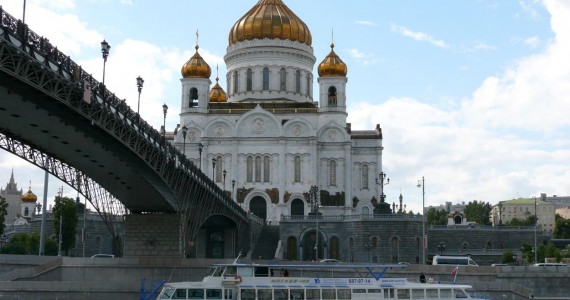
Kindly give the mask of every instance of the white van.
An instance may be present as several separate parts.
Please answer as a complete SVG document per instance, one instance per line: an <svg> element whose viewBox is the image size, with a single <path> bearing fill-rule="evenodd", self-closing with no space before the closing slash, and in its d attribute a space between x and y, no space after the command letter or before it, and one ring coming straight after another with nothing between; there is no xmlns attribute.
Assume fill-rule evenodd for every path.
<svg viewBox="0 0 570 300"><path fill-rule="evenodd" d="M432 265L456 265L473 266L477 266L479 265L473 261L470 257L464 256L443 256L437 255L432 258Z"/></svg>

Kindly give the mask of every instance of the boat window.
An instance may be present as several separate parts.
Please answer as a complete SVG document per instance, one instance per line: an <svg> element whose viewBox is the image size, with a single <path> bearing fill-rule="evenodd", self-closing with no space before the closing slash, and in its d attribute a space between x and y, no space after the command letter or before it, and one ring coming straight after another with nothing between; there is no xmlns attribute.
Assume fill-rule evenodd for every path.
<svg viewBox="0 0 570 300"><path fill-rule="evenodd" d="M368 289L368 293L374 293L381 294L382 292L382 290L380 289Z"/></svg>
<svg viewBox="0 0 570 300"><path fill-rule="evenodd" d="M233 290L231 289L224 289L224 299L233 299Z"/></svg>
<svg viewBox="0 0 570 300"><path fill-rule="evenodd" d="M239 267L238 270L239 275L243 277L252 277L253 275L253 268L249 267Z"/></svg>
<svg viewBox="0 0 570 300"><path fill-rule="evenodd" d="M256 298L255 291L254 289L242 289L241 292L241 299L246 300L253 300Z"/></svg>
<svg viewBox="0 0 570 300"><path fill-rule="evenodd" d="M455 298L468 298L468 296L464 291L460 290L454 290L455 296Z"/></svg>
<svg viewBox="0 0 570 300"><path fill-rule="evenodd" d="M174 293L175 289L171 288L168 288L164 289L160 296L159 295L158 299L171 299L171 297Z"/></svg>
<svg viewBox="0 0 570 300"><path fill-rule="evenodd" d="M397 292L397 298L400 299L410 299L410 290L408 289L398 289Z"/></svg>
<svg viewBox="0 0 570 300"><path fill-rule="evenodd" d="M202 289L189 289L188 292L188 299L204 299L204 290Z"/></svg>
<svg viewBox="0 0 570 300"><path fill-rule="evenodd" d="M175 293L174 294L171 299L186 299L186 289L176 289Z"/></svg>
<svg viewBox="0 0 570 300"><path fill-rule="evenodd" d="M422 289L413 289L411 290L412 294L412 299L424 299L424 290Z"/></svg>
<svg viewBox="0 0 570 300"><path fill-rule="evenodd" d="M257 292L257 299L260 300L271 300L272 298L272 290L270 289L259 289Z"/></svg>
<svg viewBox="0 0 570 300"><path fill-rule="evenodd" d="M274 299L277 300L288 300L288 290L286 289L275 289L274 292ZM330 298L333 299L335 298Z"/></svg>
<svg viewBox="0 0 570 300"><path fill-rule="evenodd" d="M451 298L451 289L441 289L440 292L440 298Z"/></svg>
<svg viewBox="0 0 570 300"><path fill-rule="evenodd" d="M290 299L293 300L300 300L305 299L304 294L304 290L302 289L291 289L290 292Z"/></svg>
<svg viewBox="0 0 570 300"><path fill-rule="evenodd" d="M229 266L231 267L227 267L224 273L224 276L236 276L237 274L237 267Z"/></svg>
<svg viewBox="0 0 570 300"><path fill-rule="evenodd" d="M323 289L322 292L322 299L336 299L336 294L334 289Z"/></svg>
<svg viewBox="0 0 570 300"><path fill-rule="evenodd" d="M364 289L353 289L353 293L366 293L366 290Z"/></svg>
<svg viewBox="0 0 570 300"><path fill-rule="evenodd" d="M337 299L351 299L351 290L349 289L338 289L337 292Z"/></svg>
<svg viewBox="0 0 570 300"><path fill-rule="evenodd" d="M206 292L206 298L209 299L222 299L222 290L220 289L207 289Z"/></svg>
<svg viewBox="0 0 570 300"><path fill-rule="evenodd" d="M321 299L320 294L320 290L318 289L307 289L306 292L306 299Z"/></svg>
<svg viewBox="0 0 570 300"><path fill-rule="evenodd" d="M427 289L426 291L427 293L426 298L437 298L438 296L438 290L436 289Z"/></svg>

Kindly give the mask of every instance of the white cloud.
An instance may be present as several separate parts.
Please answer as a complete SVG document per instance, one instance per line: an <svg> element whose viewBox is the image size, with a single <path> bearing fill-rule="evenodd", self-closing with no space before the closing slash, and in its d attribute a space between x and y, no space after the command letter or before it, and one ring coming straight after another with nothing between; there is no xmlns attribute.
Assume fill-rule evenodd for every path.
<svg viewBox="0 0 570 300"><path fill-rule="evenodd" d="M523 42L523 43L531 48L535 48L540 44L540 40L537 36L533 36L533 37L526 38Z"/></svg>
<svg viewBox="0 0 570 300"><path fill-rule="evenodd" d="M373 22L364 20L359 20L355 21L355 24L369 26L374 27L378 26Z"/></svg>
<svg viewBox="0 0 570 300"><path fill-rule="evenodd" d="M417 41L423 41L428 42L435 46L442 48L447 48L451 47L444 41L439 39L437 39L428 34L421 32L415 32L405 27L397 25L392 24L391 29L392 31L403 35L404 36L409 37Z"/></svg>
<svg viewBox="0 0 570 300"><path fill-rule="evenodd" d="M371 54L364 53L358 49L352 48L348 49L347 50L351 57L358 61L360 63L364 65L370 65L375 64L379 61L373 56L375 55Z"/></svg>

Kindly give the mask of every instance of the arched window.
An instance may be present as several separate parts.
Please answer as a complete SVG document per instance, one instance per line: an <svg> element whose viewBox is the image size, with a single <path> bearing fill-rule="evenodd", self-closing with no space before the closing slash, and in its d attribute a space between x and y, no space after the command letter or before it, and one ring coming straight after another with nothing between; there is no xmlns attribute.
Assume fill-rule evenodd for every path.
<svg viewBox="0 0 570 300"><path fill-rule="evenodd" d="M310 92L311 84L311 80L310 76L307 76L306 79L306 92L307 96L311 94Z"/></svg>
<svg viewBox="0 0 570 300"><path fill-rule="evenodd" d="M369 213L369 208L365 206L362 208L362 214L364 215L368 215Z"/></svg>
<svg viewBox="0 0 570 300"><path fill-rule="evenodd" d="M336 87L332 86L330 86L328 90L328 105L331 106L336 106L337 104L337 91Z"/></svg>
<svg viewBox="0 0 570 300"><path fill-rule="evenodd" d="M280 73L280 91L285 91L286 89L286 70L285 68L281 68Z"/></svg>
<svg viewBox="0 0 570 300"><path fill-rule="evenodd" d="M268 67L264 67L263 72L263 90L269 90L269 69Z"/></svg>
<svg viewBox="0 0 570 300"><path fill-rule="evenodd" d="M297 260L297 241L295 237L289 237L287 240L287 259L292 260Z"/></svg>
<svg viewBox="0 0 570 300"><path fill-rule="evenodd" d="M469 245L469 243L467 242L463 242L462 245L462 249L468 249Z"/></svg>
<svg viewBox="0 0 570 300"><path fill-rule="evenodd" d="M329 185L332 186L336 186L336 161L332 160L329 163Z"/></svg>
<svg viewBox="0 0 570 300"><path fill-rule="evenodd" d="M261 157L259 156L258 155L255 159L255 182L261 182Z"/></svg>
<svg viewBox="0 0 570 300"><path fill-rule="evenodd" d="M378 241L378 237L375 236L371 238L371 249L376 250L377 250L379 245Z"/></svg>
<svg viewBox="0 0 570 300"><path fill-rule="evenodd" d="M198 101L197 103L198 97L198 90L194 87L190 89L190 93L189 97L190 99L189 103L189 107L197 107L198 105Z"/></svg>
<svg viewBox="0 0 570 300"><path fill-rule="evenodd" d="M24 212L24 216L28 216L29 214L29 208L27 207L25 207Z"/></svg>
<svg viewBox="0 0 570 300"><path fill-rule="evenodd" d="M270 158L267 156L264 157L263 166L263 172L264 182L269 182L270 180Z"/></svg>
<svg viewBox="0 0 570 300"><path fill-rule="evenodd" d="M295 76L296 89L296 93L300 93L301 89L301 74L300 70L297 70Z"/></svg>
<svg viewBox="0 0 570 300"><path fill-rule="evenodd" d="M392 261L393 263L397 263L399 260L399 241L397 237L392 237L391 242L391 251Z"/></svg>
<svg viewBox="0 0 570 300"><path fill-rule="evenodd" d="M368 173L368 165L363 165L362 168L362 177L361 175L362 181L362 189L368 189L368 180L369 182Z"/></svg>
<svg viewBox="0 0 570 300"><path fill-rule="evenodd" d="M329 254L329 258L335 259L339 260L340 258L339 248L340 248L339 238L337 237L331 237L330 242Z"/></svg>
<svg viewBox="0 0 570 300"><path fill-rule="evenodd" d="M239 89L239 75L238 71L234 71L234 78L233 91L234 93L238 93Z"/></svg>
<svg viewBox="0 0 570 300"><path fill-rule="evenodd" d="M246 177L246 181L249 182L253 182L253 158L250 156L247 157L246 170L247 172Z"/></svg>
<svg viewBox="0 0 570 300"><path fill-rule="evenodd" d="M294 159L294 182L301 182L301 158L298 154Z"/></svg>
<svg viewBox="0 0 570 300"><path fill-rule="evenodd" d="M251 68L249 68L247 69L246 80L246 91L251 91L252 89L252 81L253 73Z"/></svg>
<svg viewBox="0 0 570 300"><path fill-rule="evenodd" d="M218 156L216 159L216 172L215 176L216 182L222 182L223 168L223 161L222 156Z"/></svg>

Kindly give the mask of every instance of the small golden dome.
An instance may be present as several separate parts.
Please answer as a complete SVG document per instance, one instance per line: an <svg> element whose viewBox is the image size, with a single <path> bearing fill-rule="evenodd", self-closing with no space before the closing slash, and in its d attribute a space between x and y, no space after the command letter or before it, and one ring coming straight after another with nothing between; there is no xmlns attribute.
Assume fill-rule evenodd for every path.
<svg viewBox="0 0 570 300"><path fill-rule="evenodd" d="M29 191L22 196L21 199L23 202L30 203L35 203L37 201L37 197L29 188Z"/></svg>
<svg viewBox="0 0 570 300"><path fill-rule="evenodd" d="M318 68L318 73L320 77L345 77L347 74L347 66L339 57L334 51L334 44L331 44L331 52L327 56L320 64Z"/></svg>
<svg viewBox="0 0 570 300"><path fill-rule="evenodd" d="M211 102L219 102L219 103L223 102L227 102L227 96L225 92L218 82L219 78L217 76L215 85L211 90L209 96L210 103Z"/></svg>
<svg viewBox="0 0 570 300"><path fill-rule="evenodd" d="M280 0L260 0L255 6L234 24L229 33L229 44L231 45L243 41L257 39L276 39L296 41L311 46L312 42L311 34L306 24L297 16Z"/></svg>
<svg viewBox="0 0 570 300"><path fill-rule="evenodd" d="M209 78L211 74L211 69L210 67L198 53L199 46L195 46L196 52L184 65L181 70L183 78Z"/></svg>

